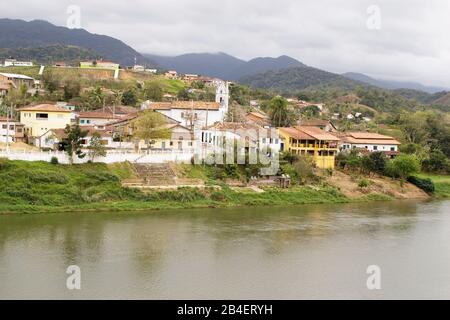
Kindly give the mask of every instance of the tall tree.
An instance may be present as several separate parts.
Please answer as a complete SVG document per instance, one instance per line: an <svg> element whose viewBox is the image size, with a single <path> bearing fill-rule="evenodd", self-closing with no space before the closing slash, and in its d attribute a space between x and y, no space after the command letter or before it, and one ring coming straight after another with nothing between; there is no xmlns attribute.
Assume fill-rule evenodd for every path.
<svg viewBox="0 0 450 320"><path fill-rule="evenodd" d="M105 157L107 154L106 148L102 143L101 137L100 133L96 132L95 131L92 135L89 146L89 155L91 159L92 163L96 157Z"/></svg>
<svg viewBox="0 0 450 320"><path fill-rule="evenodd" d="M163 115L155 111L151 110L146 110L134 121L133 126L133 135L134 137L145 141L148 150L153 145L156 139L168 139L172 136L170 130L165 127L166 123L165 119Z"/></svg>
<svg viewBox="0 0 450 320"><path fill-rule="evenodd" d="M86 155L82 150L82 144L83 140L87 135L88 131L82 131L78 124L73 126L67 125L65 129L65 132L67 136L63 141L64 147L67 154L69 158L70 164L73 164L73 160L74 154L80 159L84 158Z"/></svg>
<svg viewBox="0 0 450 320"><path fill-rule="evenodd" d="M270 117L273 125L278 127L289 126L291 123L291 121L288 108L288 104L287 100L283 97L279 96L273 98L270 102L269 107L270 113Z"/></svg>

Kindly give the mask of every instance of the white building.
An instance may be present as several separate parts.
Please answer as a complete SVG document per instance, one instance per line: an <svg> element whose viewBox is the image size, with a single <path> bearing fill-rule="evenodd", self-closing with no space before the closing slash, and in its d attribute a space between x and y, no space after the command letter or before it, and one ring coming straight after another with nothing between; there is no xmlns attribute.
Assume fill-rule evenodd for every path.
<svg viewBox="0 0 450 320"><path fill-rule="evenodd" d="M211 126L203 128L196 133L196 139L202 142L203 145L219 149L220 150L228 141L239 141L247 148L259 150L266 150L269 152L278 152L281 147L281 140L278 136L276 129L264 128L257 125L245 123L239 123L225 122L223 123L217 123Z"/></svg>
<svg viewBox="0 0 450 320"><path fill-rule="evenodd" d="M24 135L24 125L12 119L8 119L3 117L0 117L0 142L5 143L11 143L23 141Z"/></svg>
<svg viewBox="0 0 450 320"><path fill-rule="evenodd" d="M152 102L148 100L142 104L142 109L151 109L159 112L179 122L180 124L189 128L193 128L200 129L218 122L223 122L228 112L229 98L229 90L227 82L221 81L216 85L216 97L215 102L193 101Z"/></svg>
<svg viewBox="0 0 450 320"><path fill-rule="evenodd" d="M11 66L20 67L29 67L33 66L33 62L29 61L18 61L15 59L6 59L4 62L4 66L7 67Z"/></svg>
<svg viewBox="0 0 450 320"><path fill-rule="evenodd" d="M354 149L365 150L368 152L383 152L390 156L394 156L398 154L398 147L401 143L392 137L379 134L375 133L361 132L348 132L350 133L345 133L345 135L341 137L340 148L341 151L348 151Z"/></svg>

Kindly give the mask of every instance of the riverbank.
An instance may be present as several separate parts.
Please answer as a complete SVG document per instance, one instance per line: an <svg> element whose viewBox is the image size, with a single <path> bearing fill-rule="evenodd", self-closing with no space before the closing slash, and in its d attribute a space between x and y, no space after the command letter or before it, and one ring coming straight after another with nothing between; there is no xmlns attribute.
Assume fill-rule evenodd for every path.
<svg viewBox="0 0 450 320"><path fill-rule="evenodd" d="M130 211L168 209L251 206L274 206L321 203L343 203L350 202L404 199L409 197L399 197L379 189L368 190L353 196L349 196L349 190L325 181L312 186L297 186L287 189L281 189L273 187L264 187L260 193L250 188L231 188L219 181L207 181L204 188L179 188L175 190L154 190L144 192L140 190L123 187L120 181L131 178L135 175L131 165L127 163L108 165L96 163L69 166L42 162L11 161L0 158L0 213L68 212L89 211ZM440 196L444 196L450 189L450 183L442 182L438 191ZM336 180L342 180L338 173Z"/></svg>

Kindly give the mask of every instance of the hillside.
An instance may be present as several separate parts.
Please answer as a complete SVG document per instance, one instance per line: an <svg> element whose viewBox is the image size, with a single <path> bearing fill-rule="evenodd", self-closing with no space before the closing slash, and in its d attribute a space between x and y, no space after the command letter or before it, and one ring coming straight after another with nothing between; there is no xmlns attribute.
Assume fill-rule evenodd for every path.
<svg viewBox="0 0 450 320"><path fill-rule="evenodd" d="M255 58L249 61L245 61L224 53L192 53L171 57L145 54L146 57L154 61L159 65L167 69L174 69L181 73L191 73L231 80L237 80L243 77L268 71L284 69L295 66L304 66L299 61L287 56L281 56L277 58L265 57L261 57Z"/></svg>
<svg viewBox="0 0 450 320"><path fill-rule="evenodd" d="M430 86L426 86L422 84L414 82L407 82L399 81L385 80L375 79L366 75L359 73L349 72L341 75L353 80L359 81L371 85L379 87L385 89L393 90L398 89L408 89L418 91L422 91L431 94L446 90L449 90L445 88Z"/></svg>
<svg viewBox="0 0 450 320"><path fill-rule="evenodd" d="M348 91L355 88L358 86L364 86L364 84L353 80L348 79L339 75L304 65L295 67L261 73L244 77L239 81L243 83L255 88L278 90L282 92L294 92L311 87L316 87L327 88L338 87Z"/></svg>
<svg viewBox="0 0 450 320"><path fill-rule="evenodd" d="M0 47L14 49L21 48L42 47L55 45L74 46L94 51L106 59L119 63L124 66L129 65L133 65L136 56L137 62L141 64L154 65L151 61L120 40L104 35L93 34L83 29L72 29L56 26L48 22L39 20L34 20L29 22L22 20L0 19Z"/></svg>
<svg viewBox="0 0 450 320"><path fill-rule="evenodd" d="M0 48L0 61L10 57L13 57L19 60L28 60L36 62L40 64L44 64L48 65L58 61L63 61L69 64L76 65L79 61L88 60L93 60L101 58L103 57L91 49L86 49L76 46L54 45L47 46L43 46L26 48Z"/></svg>

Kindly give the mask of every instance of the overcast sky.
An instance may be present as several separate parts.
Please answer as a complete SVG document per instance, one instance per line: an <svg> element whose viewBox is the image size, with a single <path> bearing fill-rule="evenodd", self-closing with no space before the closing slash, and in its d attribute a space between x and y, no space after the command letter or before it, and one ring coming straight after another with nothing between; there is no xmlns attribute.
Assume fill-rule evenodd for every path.
<svg viewBox="0 0 450 320"><path fill-rule="evenodd" d="M81 27L91 32L116 37L141 52L170 55L192 52L225 52L243 59L249 59L259 56L277 56L286 54L312 66L339 73L351 71L364 73L379 78L414 81L426 84L450 87L450 0L316 0L312 1L284 0L136 0L129 1L120 0L15 0L12 5L1 6L0 17L33 20L42 19L65 27L69 16L66 12L69 5L78 5L81 10Z"/></svg>

